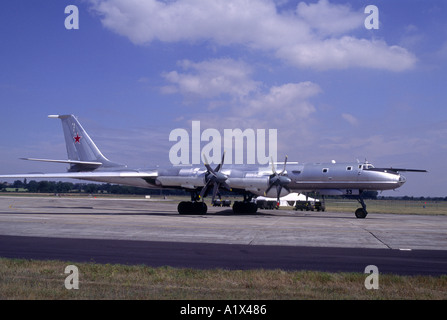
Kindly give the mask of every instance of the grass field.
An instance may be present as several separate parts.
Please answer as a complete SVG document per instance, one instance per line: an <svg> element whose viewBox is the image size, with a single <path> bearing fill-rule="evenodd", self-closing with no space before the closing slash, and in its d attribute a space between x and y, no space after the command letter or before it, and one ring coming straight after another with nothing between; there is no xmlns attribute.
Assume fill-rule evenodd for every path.
<svg viewBox="0 0 447 320"><path fill-rule="evenodd" d="M64 273L65 267L73 263L58 261L38 261L7 259L0 259L0 299L92 299L173 300L252 300L284 300L307 299L332 300L336 299L387 300L415 299L434 300L447 300L447 277L379 275L379 288L368 290L364 285L367 274L355 273L331 273L307 271L288 272L280 270L236 270L232 271L219 269L211 270L179 269L167 267L155 268L144 266L104 265L89 263L75 263L79 271L79 289L66 289L65 280L68 275Z"/></svg>
<svg viewBox="0 0 447 320"><path fill-rule="evenodd" d="M441 215L447 215L447 201L421 200L390 200L365 200L367 207L368 213L380 213L403 214L418 214ZM326 201L326 205L327 211L334 212L354 212L356 208L361 207L356 200L330 199Z"/></svg>

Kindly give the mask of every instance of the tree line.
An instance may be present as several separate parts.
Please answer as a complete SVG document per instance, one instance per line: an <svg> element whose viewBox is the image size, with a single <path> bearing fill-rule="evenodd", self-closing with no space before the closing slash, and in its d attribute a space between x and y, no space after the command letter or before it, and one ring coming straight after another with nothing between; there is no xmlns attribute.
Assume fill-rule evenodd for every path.
<svg viewBox="0 0 447 320"><path fill-rule="evenodd" d="M18 180L11 184L5 183L0 183L0 192L5 192L9 191L16 192L43 193L53 193L57 194L68 193L106 194L124 194L147 195L183 195L188 194L182 190L148 189L129 186L118 185L106 183L102 184L94 183L81 183L45 181L38 181L32 180L27 182L26 178L24 181Z"/></svg>

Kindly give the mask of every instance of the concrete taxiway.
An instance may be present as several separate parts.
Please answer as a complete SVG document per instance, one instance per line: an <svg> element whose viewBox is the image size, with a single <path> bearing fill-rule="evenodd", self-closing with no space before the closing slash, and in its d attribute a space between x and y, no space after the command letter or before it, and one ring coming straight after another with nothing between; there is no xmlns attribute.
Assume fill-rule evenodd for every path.
<svg viewBox="0 0 447 320"><path fill-rule="evenodd" d="M132 240L145 241L256 245L356 248L370 248L412 250L447 250L447 216L376 214L370 213L366 219L356 219L353 213L305 212L290 210L260 210L257 214L241 215L234 215L230 209L208 206L208 215L178 215L176 201L161 201L93 198L31 197L9 197L1 196L0 201L0 235L57 238L84 239Z"/></svg>

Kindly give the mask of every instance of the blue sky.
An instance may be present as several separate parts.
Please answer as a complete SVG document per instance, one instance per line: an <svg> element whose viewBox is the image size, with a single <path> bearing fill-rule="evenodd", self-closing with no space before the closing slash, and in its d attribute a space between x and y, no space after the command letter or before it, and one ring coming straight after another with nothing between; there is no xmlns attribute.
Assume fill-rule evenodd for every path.
<svg viewBox="0 0 447 320"><path fill-rule="evenodd" d="M447 113L445 109L447 77L447 3L442 0L299 1L289 0L179 0L175 1L137 0L53 0L43 1L18 0L3 2L0 14L0 96L1 174L46 171L64 171L64 165L19 161L18 157L67 158L60 123L45 116L49 114L75 114L105 155L112 160L142 167L169 164L168 152L174 143L169 141L169 133L176 128L191 129L191 121L200 120L202 128L278 129L278 160L287 154L290 160L308 162L367 160L381 167L389 166L428 169L428 174L406 174L407 182L400 190L383 193L387 195L447 196L445 161L447 157ZM67 30L64 25L65 7L72 4L79 8L79 30ZM379 29L367 30L363 23L368 16L363 10L370 4L377 6L379 13Z"/></svg>

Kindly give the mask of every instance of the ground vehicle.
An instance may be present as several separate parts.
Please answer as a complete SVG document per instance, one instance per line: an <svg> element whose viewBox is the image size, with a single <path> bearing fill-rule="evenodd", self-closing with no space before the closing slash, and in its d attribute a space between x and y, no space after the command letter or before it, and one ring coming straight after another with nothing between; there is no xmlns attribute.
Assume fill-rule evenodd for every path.
<svg viewBox="0 0 447 320"><path fill-rule="evenodd" d="M279 207L277 201L271 200L257 200L256 203L258 208L261 209L278 209Z"/></svg>
<svg viewBox="0 0 447 320"><path fill-rule="evenodd" d="M311 211L325 211L325 204L318 200L314 200L316 201L296 201L296 203L294 209L295 210L299 210L304 211L302 210Z"/></svg>
<svg viewBox="0 0 447 320"><path fill-rule="evenodd" d="M216 207L216 206L221 207L229 207L231 206L231 202L232 201L228 200L215 199L212 204L212 205Z"/></svg>

